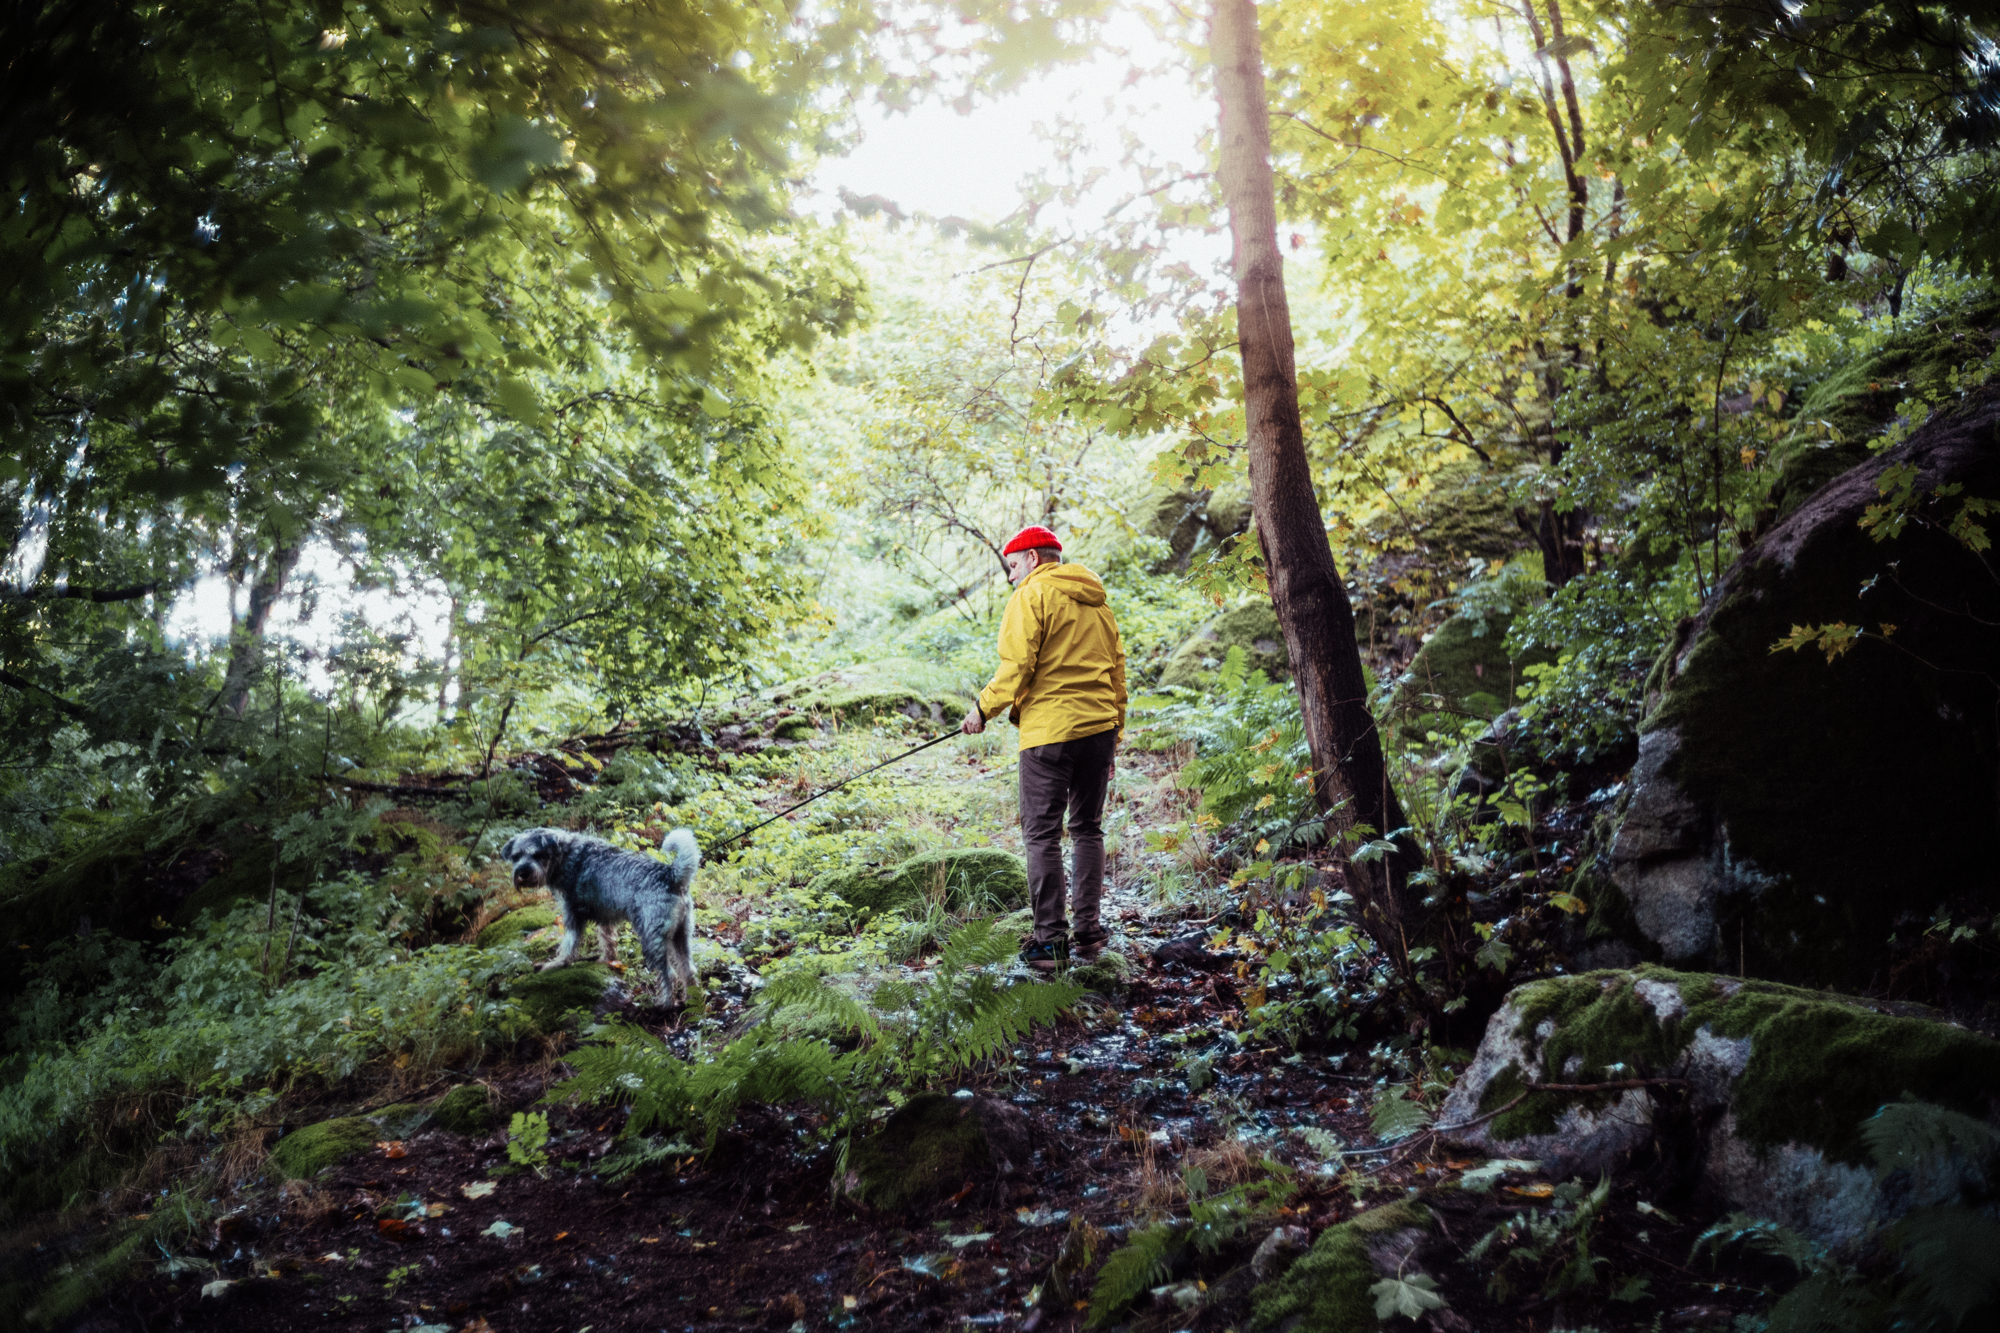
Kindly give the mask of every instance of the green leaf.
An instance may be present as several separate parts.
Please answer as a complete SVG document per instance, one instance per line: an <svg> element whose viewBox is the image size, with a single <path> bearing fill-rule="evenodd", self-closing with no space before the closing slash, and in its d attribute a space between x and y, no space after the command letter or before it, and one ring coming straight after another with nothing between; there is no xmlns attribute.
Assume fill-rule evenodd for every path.
<svg viewBox="0 0 2000 1333"><path fill-rule="evenodd" d="M1429 1275L1419 1273L1408 1278L1396 1277L1385 1278L1372 1285L1369 1293L1374 1297L1376 1318L1385 1320L1394 1317L1418 1318L1429 1311L1446 1308L1447 1300L1437 1289L1437 1284Z"/></svg>

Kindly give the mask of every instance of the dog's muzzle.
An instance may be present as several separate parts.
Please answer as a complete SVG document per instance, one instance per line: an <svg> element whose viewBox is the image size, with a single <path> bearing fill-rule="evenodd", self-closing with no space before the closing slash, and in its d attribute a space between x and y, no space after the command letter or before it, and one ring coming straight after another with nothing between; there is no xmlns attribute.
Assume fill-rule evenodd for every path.
<svg viewBox="0 0 2000 1333"><path fill-rule="evenodd" d="M545 876L540 867L532 863L529 863L515 868L513 875L514 885L518 888L541 888L545 882Z"/></svg>

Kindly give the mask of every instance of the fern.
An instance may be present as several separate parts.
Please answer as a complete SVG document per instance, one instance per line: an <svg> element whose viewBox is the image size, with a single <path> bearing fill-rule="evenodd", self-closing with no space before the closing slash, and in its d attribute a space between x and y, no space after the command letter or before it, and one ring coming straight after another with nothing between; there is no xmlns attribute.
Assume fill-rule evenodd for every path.
<svg viewBox="0 0 2000 1333"><path fill-rule="evenodd" d="M1389 1089L1375 1101L1371 1111L1371 1127L1377 1139L1384 1143L1390 1143L1409 1136L1427 1128L1430 1123L1430 1115L1424 1105L1407 1099L1408 1088L1397 1086Z"/></svg>
<svg viewBox="0 0 2000 1333"><path fill-rule="evenodd" d="M653 1139L643 1139L630 1142L616 1152L604 1158L598 1166L605 1180L614 1184L624 1182L642 1170L673 1163L677 1159L689 1156L694 1150L691 1145L677 1140L661 1141Z"/></svg>
<svg viewBox="0 0 2000 1333"><path fill-rule="evenodd" d="M1085 1322L1090 1328L1102 1327L1145 1292L1167 1280L1187 1243L1187 1226L1179 1223L1165 1223L1134 1232L1129 1242L1106 1258L1091 1295Z"/></svg>
<svg viewBox="0 0 2000 1333"><path fill-rule="evenodd" d="M1884 1105L1861 1128L1861 1135L1875 1163L1879 1178L1892 1172L1958 1157L1990 1180L1996 1164L2000 1164L2000 1130L1976 1118L1932 1104L1908 1101Z"/></svg>
<svg viewBox="0 0 2000 1333"><path fill-rule="evenodd" d="M762 1024L711 1054L699 1049L682 1061L659 1038L627 1024L608 1024L594 1030L594 1041L569 1055L573 1075L550 1089L544 1101L622 1102L631 1106L623 1134L630 1138L658 1129L698 1135L708 1151L748 1104L809 1104L829 1115L843 1147L890 1088L920 1089L1004 1051L1037 1025L1052 1022L1084 992L1075 982L1008 982L995 965L1011 959L1014 945L984 919L961 927L946 942L932 976L921 981L886 981L865 1001L830 983L823 963L794 968L765 987L766 1010L796 1005L827 1016L862 1040L857 1050L838 1055L824 1040L777 1038Z"/></svg>

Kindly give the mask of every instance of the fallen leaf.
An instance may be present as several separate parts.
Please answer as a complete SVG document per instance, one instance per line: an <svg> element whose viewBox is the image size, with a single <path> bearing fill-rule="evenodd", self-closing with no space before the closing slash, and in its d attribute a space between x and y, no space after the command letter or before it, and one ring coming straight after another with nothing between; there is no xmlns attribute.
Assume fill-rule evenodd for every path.
<svg viewBox="0 0 2000 1333"><path fill-rule="evenodd" d="M435 1218L440 1217L447 1213L450 1209L449 1205L442 1203L431 1203L425 1207L425 1213L428 1217Z"/></svg>
<svg viewBox="0 0 2000 1333"><path fill-rule="evenodd" d="M496 1220L480 1234L504 1240L519 1233L523 1229L504 1220Z"/></svg>
<svg viewBox="0 0 2000 1333"><path fill-rule="evenodd" d="M401 1159L407 1156L407 1150L404 1141L386 1141L375 1144L381 1151L383 1156L388 1159Z"/></svg>
<svg viewBox="0 0 2000 1333"><path fill-rule="evenodd" d="M488 1180L468 1183L460 1186L460 1193L468 1199L475 1200L486 1197L494 1193L497 1187L497 1182Z"/></svg>
<svg viewBox="0 0 2000 1333"><path fill-rule="evenodd" d="M405 1220L394 1218L382 1218L377 1221L378 1234L384 1238L392 1241L401 1242L412 1240L421 1235L421 1231L413 1227Z"/></svg>
<svg viewBox="0 0 2000 1333"><path fill-rule="evenodd" d="M566 1231L560 1231L555 1235L554 1239L558 1241L562 1240L568 1237L570 1233Z"/></svg>
<svg viewBox="0 0 2000 1333"><path fill-rule="evenodd" d="M204 1285L201 1289L200 1295L204 1298L214 1297L218 1298L233 1284L233 1280L217 1279Z"/></svg>
<svg viewBox="0 0 2000 1333"><path fill-rule="evenodd" d="M651 1237L641 1237L639 1242L647 1244L655 1244L659 1242L660 1238L656 1235Z"/></svg>
<svg viewBox="0 0 2000 1333"><path fill-rule="evenodd" d="M480 1316L474 1318L462 1326L458 1333L495 1333L486 1317Z"/></svg>
<svg viewBox="0 0 2000 1333"><path fill-rule="evenodd" d="M1538 1182L1520 1186L1506 1186L1507 1191L1520 1196L1532 1198L1547 1198L1552 1196L1554 1192L1554 1186L1547 1183Z"/></svg>

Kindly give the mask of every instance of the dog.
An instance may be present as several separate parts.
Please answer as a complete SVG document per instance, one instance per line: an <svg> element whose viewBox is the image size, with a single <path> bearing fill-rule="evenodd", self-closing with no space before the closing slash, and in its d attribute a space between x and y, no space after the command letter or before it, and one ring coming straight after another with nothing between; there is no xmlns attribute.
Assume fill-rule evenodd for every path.
<svg viewBox="0 0 2000 1333"><path fill-rule="evenodd" d="M596 923L603 962L617 964L614 935L618 921L631 922L648 966L660 978L662 998L675 1007L685 1006L687 989L694 977L691 955L693 920L691 884L702 857L690 829L680 827L667 834L660 845L671 858L665 864L643 854L623 850L593 836L544 827L518 833L501 848L500 855L512 863L514 884L520 888L548 887L553 897L564 929L558 951L540 970L563 967L571 961L586 925Z"/></svg>

